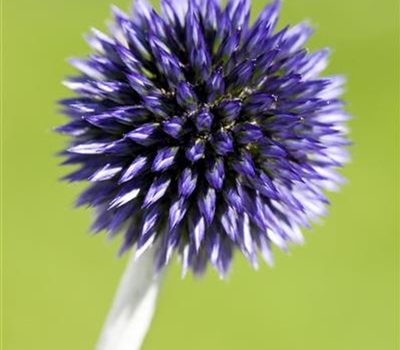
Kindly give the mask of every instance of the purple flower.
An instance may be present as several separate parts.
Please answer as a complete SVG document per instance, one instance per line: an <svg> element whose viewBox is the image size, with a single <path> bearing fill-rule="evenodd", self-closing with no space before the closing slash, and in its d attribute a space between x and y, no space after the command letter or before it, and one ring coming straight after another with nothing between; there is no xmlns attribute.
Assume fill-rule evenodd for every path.
<svg viewBox="0 0 400 350"><path fill-rule="evenodd" d="M62 154L67 156L66 164L80 164L81 168L65 178L70 181L89 181L90 185L81 195L77 204L95 207L97 215L92 227L94 231L125 232L121 253L136 245L138 255L143 252L155 242L159 242L156 258L158 267L165 266L175 251L181 256L184 273L190 268L195 273L203 273L208 261L223 277L230 267L233 251L238 248L256 268L258 251L268 263L272 262L271 245L286 251L288 243L299 243L303 241L300 229L324 214L327 201L323 190L335 190L344 179L334 170L348 160L345 121L349 118L339 97L344 79L337 76L319 77L327 62L329 50L322 50L309 54L304 46L313 30L305 23L275 31L280 4L277 0L266 7L251 26L249 22L250 0L229 0L224 9L218 0L161 0L161 16L154 11L145 0L137 0L130 16L114 8L114 20L108 36L95 29L87 39L94 53L83 59L74 59L70 61L80 72L79 76L68 79L64 84L79 96L60 101L70 122L56 130L72 137L71 146Z"/></svg>

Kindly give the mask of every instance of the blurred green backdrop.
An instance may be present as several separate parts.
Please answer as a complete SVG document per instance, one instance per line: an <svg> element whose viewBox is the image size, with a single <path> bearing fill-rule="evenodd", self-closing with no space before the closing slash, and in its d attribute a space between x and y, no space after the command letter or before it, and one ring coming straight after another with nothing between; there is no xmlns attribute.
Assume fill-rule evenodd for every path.
<svg viewBox="0 0 400 350"><path fill-rule="evenodd" d="M272 269L264 267L256 273L238 254L228 282L222 282L210 271L204 280L180 279L178 264L174 264L170 269L151 331L144 345L144 350L170 349L179 350L267 349L280 350L399 350L398 336L399 328L398 222L399 134L399 3L395 0L285 0L280 26L309 18L318 29L309 48L330 46L335 50L328 72L346 74L349 81L346 98L355 117L350 124L355 145L352 149L353 163L343 171L350 181L341 193L330 196L333 206L323 225L306 234L306 246L292 249L289 257L276 251L276 266ZM3 350L87 350L93 348L126 261L115 257L118 242L106 243L104 235L92 237L86 234L92 214L87 210L72 211L72 202L82 187L56 181L67 171L58 167L53 154L63 147L66 140L50 131L64 120L56 111L54 101L69 94L59 81L72 70L65 61L66 57L83 55L89 51L81 35L91 26L104 27L104 20L109 17L109 0L3 0L3 143L4 147L3 298ZM265 2L253 0L253 15L260 11ZM129 0L115 0L115 4L126 10Z"/></svg>

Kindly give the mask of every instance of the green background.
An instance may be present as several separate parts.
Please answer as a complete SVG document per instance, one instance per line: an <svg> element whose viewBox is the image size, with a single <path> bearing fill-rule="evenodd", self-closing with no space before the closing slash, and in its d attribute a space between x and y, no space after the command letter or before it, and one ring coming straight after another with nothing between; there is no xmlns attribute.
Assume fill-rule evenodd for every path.
<svg viewBox="0 0 400 350"><path fill-rule="evenodd" d="M153 326L142 349L282 350L398 350L399 323L398 213L399 143L399 10L397 0L285 0L279 27L308 18L318 29L310 43L311 49L330 45L334 50L329 73L346 73L349 81L345 98L354 117L350 122L353 161L343 172L350 181L339 194L330 195L333 204L324 223L307 233L305 247L292 247L290 257L276 251L275 268L263 267L257 273L237 254L229 280L223 283L211 270L201 282L190 277L181 281L178 263L172 264L163 288ZM92 237L87 234L91 213L85 210L72 210L72 202L83 187L56 181L68 170L59 168L53 154L64 146L65 139L52 133L51 128L64 122L52 102L70 94L59 82L72 71L65 58L87 54L88 49L81 35L92 26L104 28L104 20L109 17L109 0L3 0L3 7L3 212L3 350L89 350L94 346L126 261L115 258L118 242L107 243L104 235ZM264 1L253 1L253 16L262 9ZM115 5L128 9L129 0L116 0Z"/></svg>

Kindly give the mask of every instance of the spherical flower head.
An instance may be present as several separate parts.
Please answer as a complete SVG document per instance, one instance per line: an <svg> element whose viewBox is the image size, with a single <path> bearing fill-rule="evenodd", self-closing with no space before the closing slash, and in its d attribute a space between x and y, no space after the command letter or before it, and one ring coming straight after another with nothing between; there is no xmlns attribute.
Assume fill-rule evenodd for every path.
<svg viewBox="0 0 400 350"><path fill-rule="evenodd" d="M343 78L336 76L321 78L320 73L326 66L329 50L321 50L310 54L303 47L313 30L305 23L275 31L280 4L277 0L265 7L253 24L249 24L250 0L229 0L224 8L218 0L161 0L161 15L144 0L136 0L131 16L113 8L114 20L110 27L110 36L94 29L87 40L94 53L85 59L74 59L70 62L82 73L64 83L79 96L61 101L64 113L70 118L69 123L56 129L72 137L71 145L63 154L67 156L66 164L80 164L81 168L65 178L70 181L89 181L90 185L81 195L76 204L94 207L97 214L92 228L95 232L106 230L112 235L122 231L124 236L121 253L136 245L138 256L156 242L158 246L155 258L159 268L167 264L176 250L181 258L184 273L191 268L195 274L204 272L208 262L223 276L228 272L234 250L239 249L256 268L258 251L268 264L272 264L271 245L286 251L288 243L303 243L300 227L309 227L309 223L325 213L326 198L323 190L335 190L344 179L335 171L348 159L345 121L348 117L339 98Z"/></svg>

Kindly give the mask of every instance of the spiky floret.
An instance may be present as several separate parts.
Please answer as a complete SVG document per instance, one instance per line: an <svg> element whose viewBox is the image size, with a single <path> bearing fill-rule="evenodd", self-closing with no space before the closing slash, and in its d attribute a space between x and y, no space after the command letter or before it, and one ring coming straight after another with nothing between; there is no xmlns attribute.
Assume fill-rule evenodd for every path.
<svg viewBox="0 0 400 350"><path fill-rule="evenodd" d="M82 73L64 83L79 96L61 101L70 122L56 130L72 136L71 146L63 154L68 157L64 164L80 164L81 168L65 178L70 181L90 181L90 185L81 195L77 204L96 208L97 217L93 225L93 231L107 230L112 234L124 231L121 253L136 245L138 255L156 241L160 242L156 257L159 268L168 262L175 251L181 256L184 273L189 267L196 273L203 272L209 260L222 276L228 272L234 249L239 248L255 267L259 250L268 264L272 262L271 243L284 250L288 242L301 243L303 239L300 230L325 212L326 198L322 190L334 190L343 178L334 170L347 160L345 121L350 117L342 110L343 104L338 98L343 81L341 77L318 77L327 64L328 49L309 54L303 46L313 31L304 23L275 32L280 4L277 0L266 7L253 24L249 24L250 0L229 0L225 8L216 0L161 0L161 16L144 0L136 0L130 17L114 7L114 18L109 37L96 29L86 40L95 52L87 58L70 61Z"/></svg>

